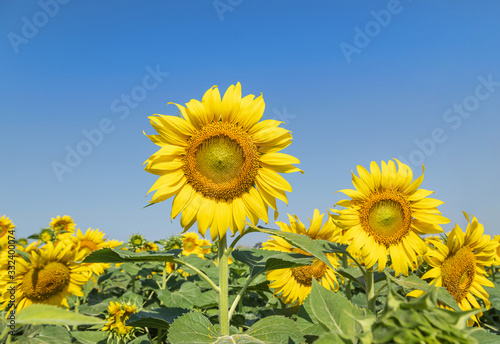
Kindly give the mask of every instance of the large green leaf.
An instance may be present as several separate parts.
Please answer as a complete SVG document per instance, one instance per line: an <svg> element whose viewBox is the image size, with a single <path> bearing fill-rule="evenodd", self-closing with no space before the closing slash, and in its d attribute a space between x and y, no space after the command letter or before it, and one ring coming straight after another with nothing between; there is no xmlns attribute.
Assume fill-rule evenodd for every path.
<svg viewBox="0 0 500 344"><path fill-rule="evenodd" d="M57 325L62 325L75 326L84 325L105 324L105 321L101 319L71 312L51 305L34 304L22 309L16 316L16 323L20 325L34 324Z"/></svg>
<svg viewBox="0 0 500 344"><path fill-rule="evenodd" d="M485 291L489 294L489 298L488 299L491 303L494 308L500 311L500 283L494 283L495 287L484 287Z"/></svg>
<svg viewBox="0 0 500 344"><path fill-rule="evenodd" d="M392 275L386 272L386 275L393 281L397 284L406 289L417 290L421 290L425 292L430 292L433 288L437 289L436 294L438 300L456 311L460 311L461 310L458 305L454 299L445 288L432 286L423 280L416 276L412 275L408 276L401 276L398 278L393 277Z"/></svg>
<svg viewBox="0 0 500 344"><path fill-rule="evenodd" d="M157 309L151 309L151 311L141 311L130 316L126 323L127 325L137 327L147 327L161 329L168 329L175 319L190 311L182 308L159 308Z"/></svg>
<svg viewBox="0 0 500 344"><path fill-rule="evenodd" d="M59 326L43 326L40 330L33 333L27 337L17 338L19 339L18 343L29 344L52 344L71 343L71 337L66 328Z"/></svg>
<svg viewBox="0 0 500 344"><path fill-rule="evenodd" d="M168 341L174 344L207 344L216 342L219 335L209 320L203 314L196 312L190 312L176 319L171 326L168 335Z"/></svg>
<svg viewBox="0 0 500 344"><path fill-rule="evenodd" d="M165 252L161 251L147 251L135 252L124 250L106 248L97 250L88 255L83 261L83 263L115 263L136 262L155 261L164 262L171 261L179 255L180 250L173 250Z"/></svg>
<svg viewBox="0 0 500 344"><path fill-rule="evenodd" d="M250 276L252 277L266 271L277 269L292 268L312 264L312 257L297 253L292 253L273 251L258 249L237 249L232 254L234 259L250 266L251 270Z"/></svg>
<svg viewBox="0 0 500 344"><path fill-rule="evenodd" d="M342 337L350 340L356 344L356 337L361 330L361 326L354 320L366 316L366 312L362 309L354 305L342 294L331 291L323 287L314 278L311 292L308 298L309 306L313 316L323 327L326 331L334 333Z"/></svg>
<svg viewBox="0 0 500 344"><path fill-rule="evenodd" d="M470 336L477 340L478 343L483 344L496 344L500 343L500 336L480 328L474 328L469 335Z"/></svg>
<svg viewBox="0 0 500 344"><path fill-rule="evenodd" d="M245 334L259 340L259 342L276 344L287 343L302 343L302 335L300 331L293 320L280 316L268 316L256 322Z"/></svg>
<svg viewBox="0 0 500 344"><path fill-rule="evenodd" d="M167 307L191 308L195 305L196 299L202 295L200 288L193 283L186 282L181 285L180 290L171 291L167 289L162 290L158 291L158 299Z"/></svg>

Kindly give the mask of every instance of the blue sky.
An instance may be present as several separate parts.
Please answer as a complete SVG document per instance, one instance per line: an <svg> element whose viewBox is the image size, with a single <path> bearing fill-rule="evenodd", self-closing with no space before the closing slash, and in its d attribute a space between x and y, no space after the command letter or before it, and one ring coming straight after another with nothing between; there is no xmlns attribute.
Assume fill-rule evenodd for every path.
<svg viewBox="0 0 500 344"><path fill-rule="evenodd" d="M434 197L447 202L439 208L452 222L443 228L447 231L456 223L465 224L462 209L474 215L483 223L487 234L500 234L498 223L500 159L500 47L498 43L500 3L492 0L475 3L467 1L327 1L251 1L247 0L193 1L94 1L44 0L0 3L0 213L9 216L17 226L18 238L38 231L57 215L71 215L80 229L99 228L114 239L126 240L130 234L140 232L152 241L181 232L178 219L170 221L171 200L142 210L147 201L145 194L157 178L143 171L142 163L157 149L142 133L153 133L147 117L156 113L174 116L176 108L166 102L187 103L191 98L200 99L209 86L218 85L223 93L229 85L241 82L243 94L263 94L266 105L265 118L279 118L293 134L293 143L283 152L299 157L304 173L285 176L294 188L287 206L279 200L280 220L287 221L286 213L296 214L306 223L316 207L323 213L343 197L335 191L352 187L351 172L358 164L368 167L371 161L405 158L418 177L426 166L423 188L435 191ZM242 243L252 244L266 238L252 233ZM69 151L85 152L80 159L73 157L67 162Z"/></svg>

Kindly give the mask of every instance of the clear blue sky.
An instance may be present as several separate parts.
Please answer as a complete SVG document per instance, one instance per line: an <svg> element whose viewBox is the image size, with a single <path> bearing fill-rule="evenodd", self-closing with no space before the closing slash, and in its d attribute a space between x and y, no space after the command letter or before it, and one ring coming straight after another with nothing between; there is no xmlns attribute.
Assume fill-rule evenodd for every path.
<svg viewBox="0 0 500 344"><path fill-rule="evenodd" d="M473 214L485 225L487 234L498 234L500 156L500 47L498 43L500 3L493 0L477 2L463 1L289 1L69 1L43 0L39 1L2 1L0 9L0 213L9 216L17 226L18 238L38 231L57 215L71 215L81 229L101 228L110 238L126 240L130 234L140 232L152 241L180 232L179 219L170 222L171 199L147 209L145 194L157 177L144 172L142 164L157 149L142 132L153 133L147 117L155 113L174 115L177 110L166 102L187 103L191 98L200 99L209 86L218 85L223 93L230 84L241 82L244 94L263 94L266 105L265 117L282 119L293 133L293 143L284 152L299 157L304 174L286 175L294 190L289 196L289 207L279 200L280 220L287 221L286 212L298 215L305 223L316 207L324 212L342 198L335 191L352 187L351 172L359 164L368 167L370 162L402 157L412 164L416 176L420 175L422 160L427 170L422 187L435 191L435 197L447 202L439 209L453 222L443 227L448 231L455 223L464 224L462 209ZM88 155L70 160L72 167L67 164L68 148ZM266 237L252 234L243 242L251 244ZM95 144L85 144L85 132L93 138ZM54 166L71 168L55 174Z"/></svg>

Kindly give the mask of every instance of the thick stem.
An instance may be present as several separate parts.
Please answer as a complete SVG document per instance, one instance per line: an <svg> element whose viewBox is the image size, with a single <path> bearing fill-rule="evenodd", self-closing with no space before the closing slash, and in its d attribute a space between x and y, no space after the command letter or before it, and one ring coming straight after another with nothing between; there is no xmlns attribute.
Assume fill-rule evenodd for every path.
<svg viewBox="0 0 500 344"><path fill-rule="evenodd" d="M376 301L374 286L374 273L372 269L373 268L370 268L366 270L365 278L366 284L366 293L368 308L371 311L375 314L375 299Z"/></svg>
<svg viewBox="0 0 500 344"><path fill-rule="evenodd" d="M345 295L348 300L351 300L352 296L351 291L351 282L349 279L345 278L344 279L344 289ZM345 269L347 269L349 265L348 264L348 258L346 254L343 254L342 257L342 267Z"/></svg>
<svg viewBox="0 0 500 344"><path fill-rule="evenodd" d="M219 242L218 254L219 268L219 286L220 290L219 295L219 318L220 332L222 336L229 336L229 327L228 304L228 257L229 251L227 248L226 236L224 235Z"/></svg>

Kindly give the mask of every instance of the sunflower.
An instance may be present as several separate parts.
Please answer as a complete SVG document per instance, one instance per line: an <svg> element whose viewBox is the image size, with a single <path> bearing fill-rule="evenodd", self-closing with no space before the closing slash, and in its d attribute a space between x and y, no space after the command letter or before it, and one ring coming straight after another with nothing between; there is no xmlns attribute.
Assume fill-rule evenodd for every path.
<svg viewBox="0 0 500 344"><path fill-rule="evenodd" d="M84 253L84 257L95 251L102 248L113 248L123 243L116 240L108 241L107 238L104 238L105 234L98 229L94 229L88 228L84 235L80 229L77 229L76 236L71 235L66 242L71 245L77 250ZM110 264L108 263L88 263L87 265L92 271L95 275L100 275L104 273L104 269L109 268Z"/></svg>
<svg viewBox="0 0 500 344"><path fill-rule="evenodd" d="M491 305L488 294L482 286L494 287L493 283L485 277L486 272L484 268L494 264L498 243L491 239L490 235L483 235L484 231L483 225L479 223L476 217L470 218L468 214L463 212L468 222L465 235L458 224L447 236L446 243L441 243L436 240L432 242L434 248L430 248L424 257L426 261L432 268L423 275L421 279L432 279L431 283L438 287L445 287L458 304L461 309L465 311L474 308L481 308L475 297L480 298L488 309ZM425 293L420 290L415 290L407 295L417 297ZM471 316L472 320L477 323L482 313Z"/></svg>
<svg viewBox="0 0 500 344"><path fill-rule="evenodd" d="M109 316L106 318L107 322L102 330L108 332L110 338L131 339L134 334L134 327L125 325L126 320L128 320L131 315L139 311L135 305L129 303L123 302L115 302L111 301L108 307Z"/></svg>
<svg viewBox="0 0 500 344"><path fill-rule="evenodd" d="M43 228L45 229L41 229L39 236L40 240L45 243L52 242L56 239L57 236L54 229L52 228Z"/></svg>
<svg viewBox="0 0 500 344"><path fill-rule="evenodd" d="M260 219L268 223L268 206L272 206L277 217L276 197L287 203L285 191L292 192L290 184L278 173L304 172L292 165L300 163L297 158L279 152L291 143L292 137L289 131L278 126L283 123L275 120L261 120L265 106L262 95L256 98L253 94L241 98L241 84L229 86L221 101L219 90L215 85L205 93L201 102L193 99L184 107L175 103L181 113L181 117L160 115L149 117L152 125L160 135L147 135L151 140L161 148L146 161L145 171L160 176L148 192L155 191L151 203L161 202L175 195L172 206L171 215L172 220L182 212L181 225L186 232L196 221L199 232L203 237L209 227L212 241L225 236L228 226L233 233L244 231L246 217L255 225Z"/></svg>
<svg viewBox="0 0 500 344"><path fill-rule="evenodd" d="M148 242L142 247L142 251L158 251L158 245L154 243L150 242Z"/></svg>
<svg viewBox="0 0 500 344"><path fill-rule="evenodd" d="M142 248L147 242L143 235L139 234L132 234L129 239L128 244L129 249L130 249L133 251L140 251Z"/></svg>
<svg viewBox="0 0 500 344"><path fill-rule="evenodd" d="M438 225L450 222L447 218L443 217L436 207L444 203L438 199L425 198L434 192L419 188L425 174L413 181L413 171L406 165L395 159L399 167L392 161L386 163L382 161L381 170L375 161L370 164L371 174L363 166L357 166L359 177L353 174L352 180L356 190L349 189L339 190L352 199L340 201L336 204L346 208L338 211L331 209L332 212L339 212L331 215L337 224L345 230L342 240L343 243L349 243L348 252L360 252L363 257L367 270L378 262L379 273L383 270L387 263L387 254L391 257L392 267L397 275L401 273L408 276L408 268L415 269L418 264L418 256L425 253L427 246L419 235L442 233L442 228Z"/></svg>
<svg viewBox="0 0 500 344"><path fill-rule="evenodd" d="M493 239L495 242L499 243L499 246L497 247L495 259L496 263L493 265L500 265L500 235L495 235Z"/></svg>
<svg viewBox="0 0 500 344"><path fill-rule="evenodd" d="M311 291L313 277L324 287L331 290L338 290L339 286L337 279L337 273L320 260L314 258L311 265L298 267L273 270L267 273L267 279L273 282L268 285L274 289L274 294L280 294L278 295L286 304L302 304L304 300ZM280 222L276 222L282 231L306 235L312 239L321 239L336 242L338 242L341 233L339 229L329 217L322 227L323 218L324 214L320 214L316 208L308 230L297 216L292 216L288 214L290 225ZM261 244L264 250L300 253L306 255L311 255L304 251L291 246L288 242L281 238L273 235L271 239ZM332 266L336 268L340 266L338 256L334 253L327 253L326 255Z"/></svg>
<svg viewBox="0 0 500 344"><path fill-rule="evenodd" d="M10 219L4 215L3 214L1 218L0 216L0 237L4 237L10 231L11 231L16 227Z"/></svg>
<svg viewBox="0 0 500 344"><path fill-rule="evenodd" d="M51 218L52 221L50 222L49 227L55 230L56 235L59 234L63 234L62 232L74 233L76 225L71 217L67 215L65 215L62 217L58 215L56 218Z"/></svg>
<svg viewBox="0 0 500 344"><path fill-rule="evenodd" d="M187 256L192 254L201 255L203 254L202 251L200 239L197 233L190 232L182 234L183 248L182 254Z"/></svg>
<svg viewBox="0 0 500 344"><path fill-rule="evenodd" d="M84 253L75 251L73 247L61 242L54 246L52 242L48 242L45 246L37 250L32 250L29 256L29 262L18 256L15 261L16 271L15 281L17 284L15 296L16 303L15 308L18 311L34 303L69 307L66 298L71 295L82 296L81 286L87 282L91 276L91 271L87 267L72 261L83 259ZM0 300L6 306L10 296L8 281L3 278L0 283L0 290L2 290L2 296Z"/></svg>

